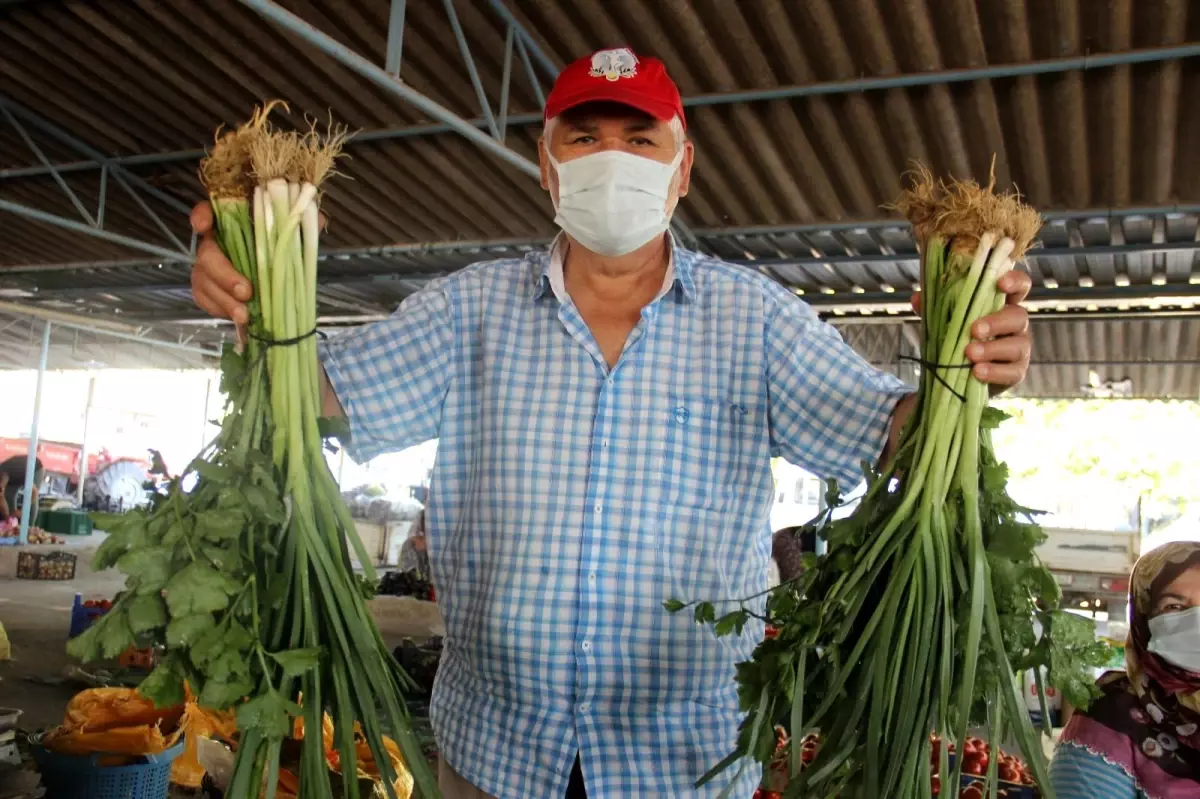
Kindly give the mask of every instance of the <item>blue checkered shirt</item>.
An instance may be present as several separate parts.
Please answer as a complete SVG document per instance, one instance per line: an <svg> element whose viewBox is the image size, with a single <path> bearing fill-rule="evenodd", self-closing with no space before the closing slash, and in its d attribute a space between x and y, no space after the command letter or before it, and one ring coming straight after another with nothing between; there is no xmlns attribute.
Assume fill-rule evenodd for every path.
<svg viewBox="0 0 1200 799"><path fill-rule="evenodd" d="M662 601L743 597L765 590L771 548L772 456L851 485L860 481L860 462L879 457L896 400L908 391L899 381L872 368L791 292L758 273L674 247L670 286L644 310L617 365L610 370L574 303L551 287L551 254L476 264L427 285L387 319L331 340L322 347L322 362L350 421L355 458L364 459L439 438L427 519L429 555L447 632L430 712L441 754L468 782L501 799L563 797L577 753L590 797L712 796L728 783L732 770L697 792L693 782L734 748L741 719L733 672L764 634L761 625L749 625L742 636L718 638L684 614L669 615ZM760 772L749 767L730 796L750 797Z"/></svg>

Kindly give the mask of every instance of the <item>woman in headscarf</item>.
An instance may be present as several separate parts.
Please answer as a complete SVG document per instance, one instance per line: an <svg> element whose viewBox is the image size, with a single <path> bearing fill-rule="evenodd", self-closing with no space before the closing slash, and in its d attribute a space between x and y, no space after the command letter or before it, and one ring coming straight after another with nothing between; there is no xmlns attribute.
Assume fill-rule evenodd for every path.
<svg viewBox="0 0 1200 799"><path fill-rule="evenodd" d="M1130 589L1130 630L1126 648L1126 671L1108 673L1097 682L1103 694L1085 711L1076 711L1064 731L1051 768L1051 779L1058 799L1200 799L1200 542L1179 542L1159 547L1140 558L1133 571Z"/></svg>

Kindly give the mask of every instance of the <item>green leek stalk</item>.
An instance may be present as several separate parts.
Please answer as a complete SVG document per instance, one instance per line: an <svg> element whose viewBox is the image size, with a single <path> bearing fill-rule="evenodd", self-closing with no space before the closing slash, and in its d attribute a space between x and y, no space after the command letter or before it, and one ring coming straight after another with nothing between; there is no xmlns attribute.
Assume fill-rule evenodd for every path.
<svg viewBox="0 0 1200 799"><path fill-rule="evenodd" d="M990 726L994 746L1002 721L1013 731L1045 797L1053 799L1045 762L1015 679L1016 670L1047 656L1049 649L1009 640L1007 630L1031 628L1035 613L1051 613L1059 598L1035 556L1036 527L1016 523L1020 508L1007 497L987 432L998 421L988 407L989 388L974 377L965 353L977 321L1002 309L1007 299L997 284L1037 233L1038 215L1013 196L998 196L973 184L934 185L931 180L913 190L906 202L921 247L923 332L919 391L892 461L881 468L864 465L869 487L852 515L832 522L828 515L814 523L829 541L829 553L798 579L768 592L766 618L780 633L758 645L752 660L737 667L742 706L748 713L736 751L700 778L703 785L747 755L767 764L771 754L761 741L777 722L786 725L793 745L787 797L879 796L891 799L927 799L935 769L946 791L958 790L964 758L949 766L949 744L962 745L972 725ZM747 600L725 617L697 608L697 619L714 619L719 635L737 627L729 621L760 614ZM1002 598L993 590L993 557L1004 569L1017 569L1039 582L1008 584ZM805 737L819 732L822 746L816 759L805 768L797 751ZM671 600L666 609L675 612L702 603ZM931 748L933 733L944 741L935 758ZM996 774L986 777L995 791Z"/></svg>

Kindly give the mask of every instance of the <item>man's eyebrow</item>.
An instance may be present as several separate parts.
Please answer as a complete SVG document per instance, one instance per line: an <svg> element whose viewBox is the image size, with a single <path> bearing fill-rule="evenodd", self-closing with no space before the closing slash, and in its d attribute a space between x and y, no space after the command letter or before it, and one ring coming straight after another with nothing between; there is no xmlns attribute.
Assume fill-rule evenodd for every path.
<svg viewBox="0 0 1200 799"><path fill-rule="evenodd" d="M598 125L591 120L585 118L577 119L566 118L565 121L566 126L570 129L582 132L592 133L598 129Z"/></svg>
<svg viewBox="0 0 1200 799"><path fill-rule="evenodd" d="M626 133L633 132L642 132L654 129L657 123L652 119L639 119L628 123L625 127Z"/></svg>
<svg viewBox="0 0 1200 799"><path fill-rule="evenodd" d="M1189 601L1188 597L1176 593L1170 592L1161 594L1158 598L1159 603L1160 602L1165 599L1169 598L1184 601Z"/></svg>

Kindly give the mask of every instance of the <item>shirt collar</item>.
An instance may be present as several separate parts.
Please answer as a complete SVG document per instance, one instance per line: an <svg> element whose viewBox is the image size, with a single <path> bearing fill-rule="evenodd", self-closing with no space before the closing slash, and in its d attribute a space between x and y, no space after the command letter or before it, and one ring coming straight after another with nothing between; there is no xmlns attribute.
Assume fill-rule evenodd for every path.
<svg viewBox="0 0 1200 799"><path fill-rule="evenodd" d="M551 293L562 304L567 298L563 268L567 242L564 234L560 233L553 241L548 250L532 254L538 269L533 294L535 301ZM695 286L692 272L694 254L680 246L674 235L668 232L670 248L669 262L663 285L654 302L670 294L674 288L676 299L687 300L694 298Z"/></svg>

